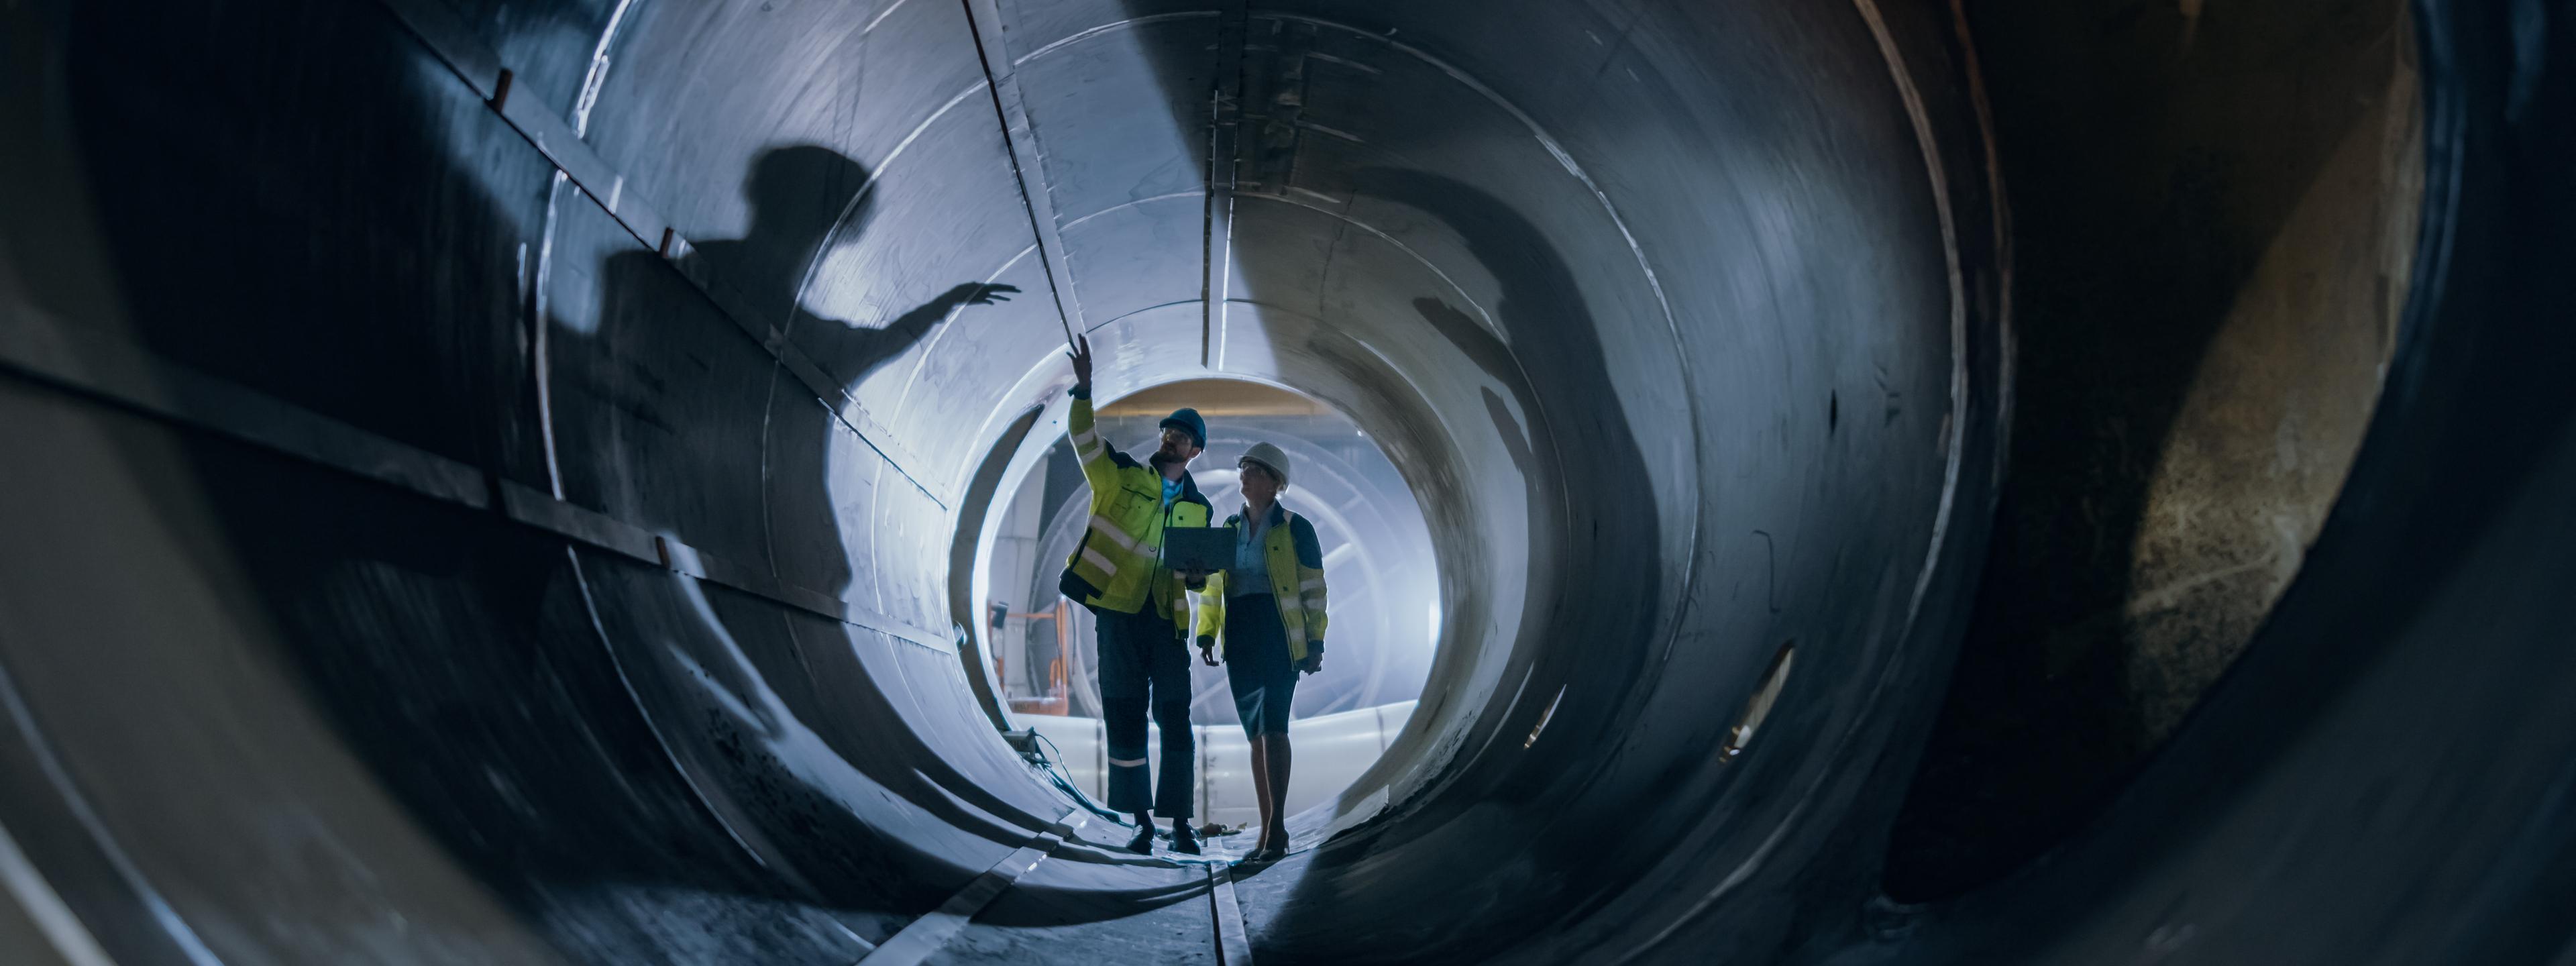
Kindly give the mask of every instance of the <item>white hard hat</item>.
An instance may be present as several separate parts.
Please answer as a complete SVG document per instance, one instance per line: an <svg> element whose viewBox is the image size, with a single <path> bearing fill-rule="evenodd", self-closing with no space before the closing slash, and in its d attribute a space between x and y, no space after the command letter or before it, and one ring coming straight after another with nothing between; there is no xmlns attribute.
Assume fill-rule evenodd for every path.
<svg viewBox="0 0 2576 966"><path fill-rule="evenodd" d="M1288 485L1290 478L1290 459L1279 447L1267 442L1259 442L1250 447L1241 458L1241 462L1257 463L1273 473L1283 488Z"/></svg>

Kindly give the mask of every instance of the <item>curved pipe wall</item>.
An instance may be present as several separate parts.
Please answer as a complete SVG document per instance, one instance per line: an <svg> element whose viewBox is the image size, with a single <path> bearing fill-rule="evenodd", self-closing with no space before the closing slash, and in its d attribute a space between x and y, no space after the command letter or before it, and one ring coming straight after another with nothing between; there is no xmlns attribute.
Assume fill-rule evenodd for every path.
<svg viewBox="0 0 2576 966"><path fill-rule="evenodd" d="M887 945L980 875L1027 870L948 950L964 957L1169 959L1207 953L1204 873L1130 858L996 737L949 633L952 554L991 446L1040 406L1022 466L1060 430L1066 333L1090 335L1107 394L1213 373L1291 385L1350 413L1403 469L1432 521L1448 618L1432 685L1403 735L1333 810L1300 817L1298 857L1232 886L1259 956L1296 961L1988 958L2040 951L2255 949L2253 927L2181 924L2154 898L2231 872L2226 842L2293 819L2308 782L2366 781L2301 723L2420 719L2366 689L2422 647L2285 603L2280 633L2384 642L2342 681L2354 708L2229 690L2129 806L2034 880L1930 911L1870 904L1884 839L1962 622L1997 478L2006 391L2000 214L1966 46L1947 10L1872 4L1203 7L1160 3L283 3L167 6L149 18L27 4L10 10L9 248L6 425L5 518L6 858L30 936L131 961L848 961ZM2566 140L2567 81L2530 59L2564 24L2428 5L2429 281L2342 524L2310 559L2346 589L2387 584L2356 555L2419 549L2468 573L2524 504L2498 502L2432 538L2448 482L2402 465L2429 453L2487 473L2499 501L2565 451L2544 433L2508 459L2459 421L2567 346L2529 324L2568 296L2515 260L2564 249L2563 186L2517 223L2493 215ZM2563 828L2516 824L2550 786L2523 751L2450 773L2503 782L2456 874L2499 884L2415 948L2529 950L2548 938L2502 911L2567 867L2464 864L2563 846ZM1729 764L1712 751L1784 641L1799 657L1754 746ZM2572 668L2529 647L2543 624L2487 624L2542 695ZM2186 779L2209 761L2276 777L2232 799ZM2251 884L2207 900L2248 924L2283 900ZM2552 712L2528 701L2462 712L2466 734ZM2396 882L2421 851L2345 874L2346 894ZM2503 582L2506 615L2542 622L2529 582ZM2507 558L2564 562L2564 543L2493 548ZM2497 424L2555 431L2557 400ZM2145 842L2199 865L2148 865Z"/></svg>

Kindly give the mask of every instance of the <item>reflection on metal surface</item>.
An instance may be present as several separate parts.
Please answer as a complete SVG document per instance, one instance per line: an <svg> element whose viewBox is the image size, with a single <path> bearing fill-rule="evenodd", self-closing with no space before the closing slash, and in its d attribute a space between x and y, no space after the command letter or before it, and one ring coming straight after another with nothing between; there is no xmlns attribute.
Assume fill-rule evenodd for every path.
<svg viewBox="0 0 2576 966"><path fill-rule="evenodd" d="M0 883L16 901L17 907L39 930L55 955L67 966L114 966L114 962L53 888L34 867L6 829L0 829ZM19 950L20 954L30 956L42 955L33 950Z"/></svg>
<svg viewBox="0 0 2576 966"><path fill-rule="evenodd" d="M1523 741L1521 747L1525 749L1534 748L1542 733L1553 718L1559 705L1564 699L1566 689L1560 688L1555 696L1551 698L1548 704L1540 714L1527 737Z"/></svg>
<svg viewBox="0 0 2576 966"><path fill-rule="evenodd" d="M1727 739L1719 752L1720 761L1732 761L1748 747L1756 731L1769 714L1781 690L1785 686L1792 663L1795 645L1793 640L1783 644L1771 660L1735 725L1728 730Z"/></svg>

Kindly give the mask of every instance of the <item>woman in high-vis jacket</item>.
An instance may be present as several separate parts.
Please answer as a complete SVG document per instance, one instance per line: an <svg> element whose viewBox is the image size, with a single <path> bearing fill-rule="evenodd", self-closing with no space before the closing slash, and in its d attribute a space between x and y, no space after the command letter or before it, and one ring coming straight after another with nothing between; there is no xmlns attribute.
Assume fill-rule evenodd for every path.
<svg viewBox="0 0 2576 966"><path fill-rule="evenodd" d="M1289 715L1298 674L1320 671L1326 626L1326 590L1320 545L1310 520L1280 508L1276 496L1289 485L1289 460L1279 448L1266 442L1254 445L1239 462L1240 484L1247 504L1222 524L1235 532L1237 550L1233 566L1210 577L1199 600L1195 630L1204 661L1217 665L1216 647L1221 632L1228 678L1249 743L1262 829L1261 844L1249 861L1273 861L1285 855L1289 845L1284 812L1290 774Z"/></svg>

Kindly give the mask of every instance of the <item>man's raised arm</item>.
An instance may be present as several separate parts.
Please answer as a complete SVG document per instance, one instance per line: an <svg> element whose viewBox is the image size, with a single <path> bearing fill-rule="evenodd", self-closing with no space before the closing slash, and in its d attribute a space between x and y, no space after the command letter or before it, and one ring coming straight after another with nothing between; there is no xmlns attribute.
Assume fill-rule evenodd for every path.
<svg viewBox="0 0 2576 966"><path fill-rule="evenodd" d="M1077 337L1076 347L1068 351L1076 377L1068 420L1068 435L1085 479L1096 498L1115 487L1114 473L1115 465L1105 444L1098 435L1091 397L1092 356L1086 336Z"/></svg>

